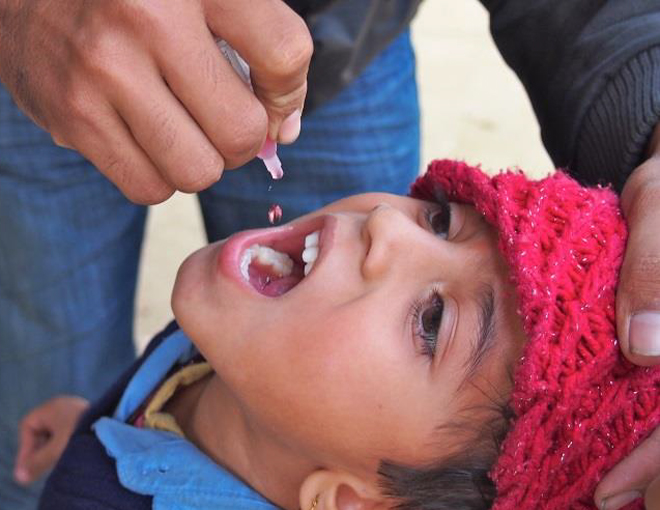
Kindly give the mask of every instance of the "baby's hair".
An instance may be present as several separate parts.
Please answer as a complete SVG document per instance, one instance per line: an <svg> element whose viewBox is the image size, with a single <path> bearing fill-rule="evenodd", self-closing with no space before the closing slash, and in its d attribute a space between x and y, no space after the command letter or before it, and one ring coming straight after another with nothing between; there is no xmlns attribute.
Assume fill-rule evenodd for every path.
<svg viewBox="0 0 660 510"><path fill-rule="evenodd" d="M485 423L475 427L475 418L470 419L466 417L449 424L444 424L442 428L451 428L457 431L456 437L466 437L458 451L429 465L418 467L407 466L388 461L382 461L378 470L382 494L394 501L393 508L397 510L483 510L490 509L496 496L496 488L489 474L497 459L500 450L500 446L508 431L513 417L513 412L509 405L493 402L493 406L487 407L491 417ZM473 433L464 434L472 428Z"/></svg>

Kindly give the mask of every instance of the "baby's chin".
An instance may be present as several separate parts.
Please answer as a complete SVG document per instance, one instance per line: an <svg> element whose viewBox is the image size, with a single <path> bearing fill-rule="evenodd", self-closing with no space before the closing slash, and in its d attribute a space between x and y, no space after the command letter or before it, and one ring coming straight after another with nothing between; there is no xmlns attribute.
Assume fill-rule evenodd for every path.
<svg viewBox="0 0 660 510"><path fill-rule="evenodd" d="M220 243L214 243L198 250L189 255L183 262L178 269L171 297L171 305L174 317L183 329L186 323L194 321L194 311L200 309L199 305L205 302L205 294L213 276L215 254Z"/></svg>

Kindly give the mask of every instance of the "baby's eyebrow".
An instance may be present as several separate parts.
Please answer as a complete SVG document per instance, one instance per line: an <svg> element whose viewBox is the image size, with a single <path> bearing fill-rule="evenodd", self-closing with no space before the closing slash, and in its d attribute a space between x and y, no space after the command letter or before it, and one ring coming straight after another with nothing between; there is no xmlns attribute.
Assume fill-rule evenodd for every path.
<svg viewBox="0 0 660 510"><path fill-rule="evenodd" d="M495 343L495 337L494 333L495 325L495 292L491 285L484 283L478 292L476 299L479 308L478 315L478 330L476 339L471 342L470 354L466 363L465 377L462 384L470 380L478 370L487 354L493 347Z"/></svg>

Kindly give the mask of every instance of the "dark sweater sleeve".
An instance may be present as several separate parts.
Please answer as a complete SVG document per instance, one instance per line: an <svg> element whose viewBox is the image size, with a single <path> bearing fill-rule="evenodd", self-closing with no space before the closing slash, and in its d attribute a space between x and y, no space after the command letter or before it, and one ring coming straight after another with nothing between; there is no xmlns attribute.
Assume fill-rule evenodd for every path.
<svg viewBox="0 0 660 510"><path fill-rule="evenodd" d="M574 176L586 183L611 183L619 191L628 175L640 162L653 129L660 119L660 0L481 0L491 15L491 33L506 62L517 73L528 93L540 124L543 141L555 165L568 169Z"/></svg>

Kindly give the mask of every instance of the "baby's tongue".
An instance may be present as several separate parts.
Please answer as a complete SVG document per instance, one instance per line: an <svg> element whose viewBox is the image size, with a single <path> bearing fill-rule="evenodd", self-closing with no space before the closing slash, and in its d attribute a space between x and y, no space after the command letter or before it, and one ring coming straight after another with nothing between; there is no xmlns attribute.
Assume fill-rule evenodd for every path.
<svg viewBox="0 0 660 510"><path fill-rule="evenodd" d="M270 282L263 288L262 293L267 296L272 297L276 297L281 295L287 292L294 287L300 282L301 278L291 275L274 280Z"/></svg>
<svg viewBox="0 0 660 510"><path fill-rule="evenodd" d="M287 292L301 281L302 275L293 274L285 276L278 276L272 272L271 268L258 263L253 262L249 268L249 276L251 285L262 294L271 297L277 297Z"/></svg>

